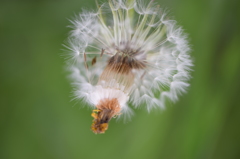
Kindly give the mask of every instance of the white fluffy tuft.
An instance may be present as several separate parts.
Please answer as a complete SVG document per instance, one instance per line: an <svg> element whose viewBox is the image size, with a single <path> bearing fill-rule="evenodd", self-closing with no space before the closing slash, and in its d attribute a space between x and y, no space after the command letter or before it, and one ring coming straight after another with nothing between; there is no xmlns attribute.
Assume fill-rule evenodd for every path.
<svg viewBox="0 0 240 159"><path fill-rule="evenodd" d="M183 32L182 28L176 25L176 21L168 19L165 13L151 0L148 4L143 0L134 0L130 1L124 0L116 0L99 6L99 10L96 12L83 11L78 17L71 21L73 30L70 35L68 47L70 51L68 65L75 90L76 98L82 98L91 105L95 105L103 98L117 98L123 109L127 111L127 101L136 107L142 105L146 105L148 110L159 107L164 109L166 98L174 102L178 100L179 96L184 93L189 86L188 81L190 78L190 72L193 65L189 53L190 49L188 44L187 37ZM125 49L129 49L134 51L138 50L140 53L133 58L147 63L147 68L144 70L133 70L135 77L134 83L130 92L124 92L119 89L111 88L104 88L97 84L99 77L107 64L107 60L118 52ZM97 63L91 67L91 61L94 56L98 56ZM89 64L86 70L86 64Z"/></svg>

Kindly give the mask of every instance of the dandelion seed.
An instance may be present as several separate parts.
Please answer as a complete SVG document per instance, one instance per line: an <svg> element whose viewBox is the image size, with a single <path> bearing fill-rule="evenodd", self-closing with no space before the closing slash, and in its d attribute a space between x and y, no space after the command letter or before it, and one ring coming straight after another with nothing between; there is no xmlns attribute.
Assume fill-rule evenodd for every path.
<svg viewBox="0 0 240 159"><path fill-rule="evenodd" d="M192 62L191 58L188 54L190 50L185 35L180 27L176 26L175 21L168 19L165 12L157 5L153 1L119 0L109 0L108 2L98 6L97 12L92 12L84 11L72 21L73 26L73 30L70 35L69 40L70 57L67 63L70 71L76 98L83 100L93 108L92 116L94 120L91 128L94 133L104 133L108 128L108 124L111 118L129 113L130 111L128 104L138 107L144 104L149 112L153 108L164 108L166 99L170 100L174 102L178 100L179 95L186 92L186 88L189 86L188 81L190 77L189 73Z"/></svg>

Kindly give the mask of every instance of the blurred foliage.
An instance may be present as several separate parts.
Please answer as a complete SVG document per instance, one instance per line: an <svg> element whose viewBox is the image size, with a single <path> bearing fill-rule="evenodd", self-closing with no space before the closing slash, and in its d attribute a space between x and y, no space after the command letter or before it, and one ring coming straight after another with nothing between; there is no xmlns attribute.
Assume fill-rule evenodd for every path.
<svg viewBox="0 0 240 159"><path fill-rule="evenodd" d="M91 0L86 1L82 0L57 1L51 0L34 1L14 0L0 1L0 107L0 159L87 159L91 158L106 159L147 159L236 159L240 158L240 106L239 102L240 88L240 41L239 0L158 0L162 7L167 7L169 11L189 35L195 66L188 94L181 97L180 101L173 105L169 105L166 110L155 111L149 114L145 109L136 110L131 122L125 123L112 120L108 131L102 135L95 135L89 130L92 121L91 110L79 103L71 102L70 94L71 90L69 82L64 71L64 59L60 57L63 48L62 44L67 37L69 30L66 26L70 24L69 19L84 8L95 8L95 2Z"/></svg>

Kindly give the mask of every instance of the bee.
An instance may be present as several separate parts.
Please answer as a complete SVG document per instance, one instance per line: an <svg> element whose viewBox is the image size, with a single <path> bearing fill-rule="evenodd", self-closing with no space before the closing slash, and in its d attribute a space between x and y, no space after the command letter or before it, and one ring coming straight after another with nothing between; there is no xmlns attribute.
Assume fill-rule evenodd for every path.
<svg viewBox="0 0 240 159"><path fill-rule="evenodd" d="M116 98L113 99L109 100L110 99L105 99L101 101L99 105L97 105L97 107L98 109L93 110L91 115L94 119L92 124L91 129L94 133L98 134L100 133L104 133L108 128L108 124L112 117L119 115L119 113L121 109Z"/></svg>

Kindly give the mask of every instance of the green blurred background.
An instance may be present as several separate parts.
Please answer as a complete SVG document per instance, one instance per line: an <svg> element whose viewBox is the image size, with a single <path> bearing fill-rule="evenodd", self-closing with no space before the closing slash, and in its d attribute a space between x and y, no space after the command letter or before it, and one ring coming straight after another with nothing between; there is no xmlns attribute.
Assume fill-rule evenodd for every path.
<svg viewBox="0 0 240 159"><path fill-rule="evenodd" d="M89 130L92 122L91 110L79 103L71 102L70 94L71 90L69 82L64 71L64 59L60 57L63 48L62 44L66 39L70 29L65 27L71 23L67 20L84 8L95 8L95 0L54 0L29 1L17 0L0 1L0 117L0 159L90 159L94 158L103 159L240 159L240 153L240 50L240 8L239 0L157 0L160 5L167 8L189 35L195 65L188 94L181 97L180 101L173 105L169 105L166 110L157 112L147 113L145 109L136 110L131 122L124 123L112 120L108 131L102 135L95 135Z"/></svg>

